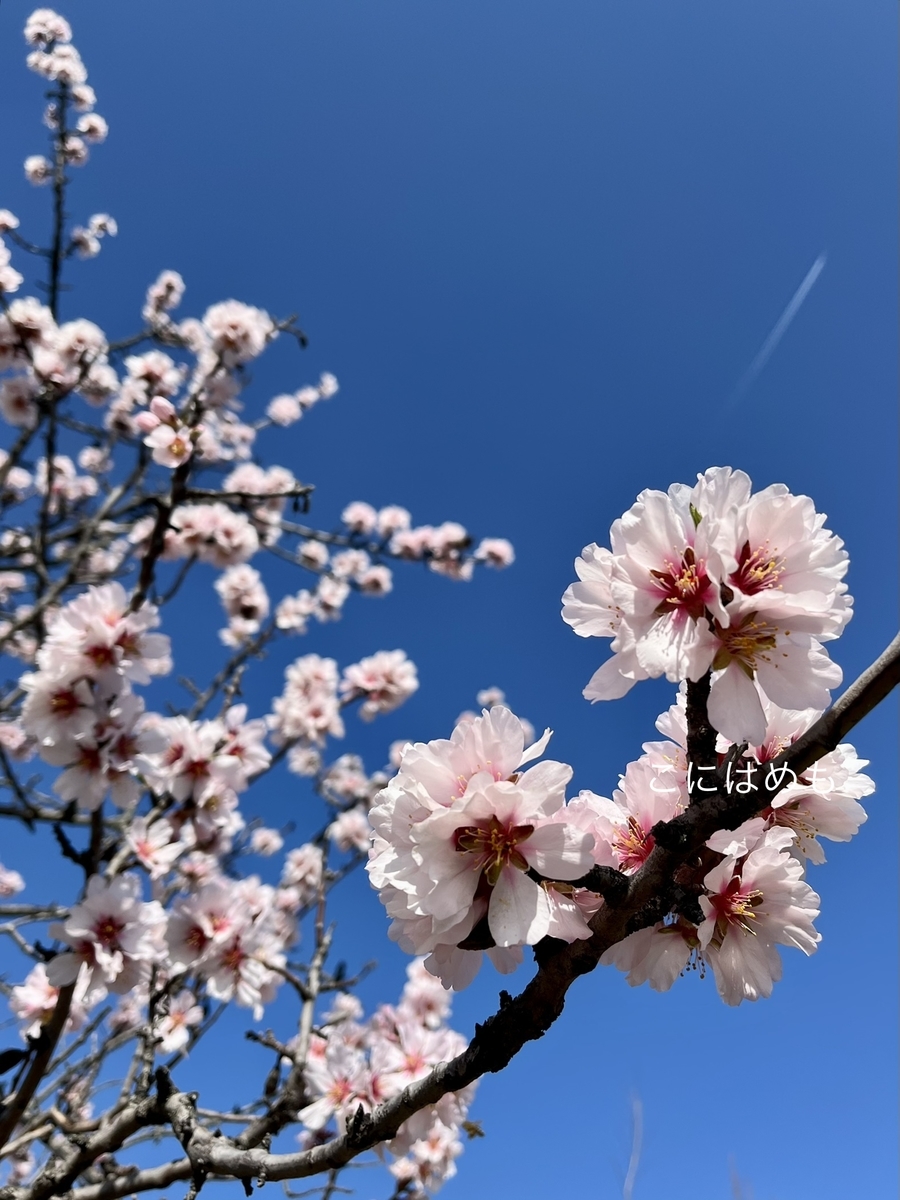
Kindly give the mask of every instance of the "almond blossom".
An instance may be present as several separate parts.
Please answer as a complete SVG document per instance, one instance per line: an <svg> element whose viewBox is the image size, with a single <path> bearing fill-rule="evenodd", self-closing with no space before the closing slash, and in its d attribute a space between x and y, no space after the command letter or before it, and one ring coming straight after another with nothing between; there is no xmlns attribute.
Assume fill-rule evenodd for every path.
<svg viewBox="0 0 900 1200"><path fill-rule="evenodd" d="M235 300L230 300L209 307L203 318L203 327L210 340L211 350L228 366L243 363L260 356L267 342L278 335L271 318L263 311Z"/></svg>
<svg viewBox="0 0 900 1200"><path fill-rule="evenodd" d="M0 898L8 898L24 890L25 886L24 880L20 873L16 871L6 867L0 861Z"/></svg>
<svg viewBox="0 0 900 1200"><path fill-rule="evenodd" d="M156 1032L159 1039L159 1048L165 1055L181 1050L188 1045L192 1029L199 1025L204 1015L203 1008L197 1004L194 994L188 989L184 989L167 999L165 1014L156 1022Z"/></svg>
<svg viewBox="0 0 900 1200"><path fill-rule="evenodd" d="M342 693L347 700L363 698L360 714L364 720L371 720L377 715L388 713L401 706L419 687L416 668L402 650L391 651L382 651L344 669L340 687Z"/></svg>
<svg viewBox="0 0 900 1200"><path fill-rule="evenodd" d="M696 933L705 958L713 969L719 993L728 1005L769 996L782 971L778 945L794 946L808 955L814 952L821 937L812 925L819 912L819 897L802 878L803 866L786 851L794 839L788 830L772 829L744 857L728 856L704 878L706 893L699 901L706 917Z"/></svg>
<svg viewBox="0 0 900 1200"><path fill-rule="evenodd" d="M613 656L594 675L584 692L591 701L621 697L639 680L664 675L671 681L697 680L709 670L713 672L709 714L716 728L732 741L759 741L765 728L754 680L773 701L787 708L825 707L841 675L820 644L837 636L852 613L843 578L847 564L841 541L823 527L824 520L806 497L793 497L782 484L751 495L749 477L730 468L711 468L693 486L673 484L667 493L646 490L611 530L612 550L590 545L575 564L580 578L563 596L563 617L580 636L612 637Z"/></svg>
<svg viewBox="0 0 900 1200"><path fill-rule="evenodd" d="M335 661L312 654L297 659L285 672L286 685L282 695L274 700L270 724L276 741L283 743L299 740L321 746L327 736L342 737L344 730L338 699L338 675Z"/></svg>
<svg viewBox="0 0 900 1200"><path fill-rule="evenodd" d="M39 1037L42 1029L51 1019L55 1011L59 995L59 988L50 982L46 966L39 962L31 970L23 983L11 989L9 1002L11 1011L22 1024L20 1032L23 1039ZM82 972L78 977L66 1025L67 1031L78 1030L85 1021L90 1001L86 997L88 973Z"/></svg>
<svg viewBox="0 0 900 1200"><path fill-rule="evenodd" d="M401 943L420 953L464 942L478 921L485 917L493 940L501 948L532 944L548 934L552 907L545 889L529 877L529 870L562 881L580 878L592 865L593 836L554 816L563 806L571 768L547 760L518 775L515 769L544 746L523 753L522 726L509 710L498 707L454 731L452 741L410 746L404 751L400 771L370 814L376 835L367 870L394 921L391 932Z"/></svg>
<svg viewBox="0 0 900 1200"><path fill-rule="evenodd" d="M49 963L47 976L50 983L57 987L76 982L81 971L85 970L85 995L88 1000L99 999L109 991L120 993L128 991L149 972L150 965L160 959L162 951L161 937L166 921L165 913L157 901L142 901L140 880L135 875L122 875L108 881L95 874L89 878L84 900L74 906L67 921L50 926L50 933L71 947L59 954Z"/></svg>

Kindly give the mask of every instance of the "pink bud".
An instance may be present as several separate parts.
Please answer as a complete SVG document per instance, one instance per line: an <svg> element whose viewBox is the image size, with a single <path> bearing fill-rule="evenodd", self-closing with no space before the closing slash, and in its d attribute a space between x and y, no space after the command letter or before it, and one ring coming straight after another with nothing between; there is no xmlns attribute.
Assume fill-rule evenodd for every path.
<svg viewBox="0 0 900 1200"><path fill-rule="evenodd" d="M140 430L145 433L150 433L161 424L160 418L147 410L138 414L134 420Z"/></svg>
<svg viewBox="0 0 900 1200"><path fill-rule="evenodd" d="M160 422L168 423L172 423L176 416L176 410L170 401L161 396L154 396L150 402L150 412L156 416Z"/></svg>

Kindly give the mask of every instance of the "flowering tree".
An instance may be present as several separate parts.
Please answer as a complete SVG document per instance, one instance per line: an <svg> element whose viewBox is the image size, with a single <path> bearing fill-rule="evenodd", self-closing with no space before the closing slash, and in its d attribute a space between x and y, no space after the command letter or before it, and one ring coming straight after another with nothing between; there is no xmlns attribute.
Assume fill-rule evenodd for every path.
<svg viewBox="0 0 900 1200"><path fill-rule="evenodd" d="M11 954L2 989L22 1037L1 1052L0 1144L7 1200L103 1200L187 1181L191 1197L209 1180L275 1181L317 1176L329 1196L343 1167L369 1150L386 1162L398 1197L435 1190L455 1169L477 1078L504 1065L559 1017L571 982L603 963L664 992L689 968L709 969L726 1004L767 997L781 974L780 945L813 953L819 902L806 869L825 860L821 840L848 841L866 818L859 801L873 788L845 735L899 681L900 640L829 708L842 674L825 650L851 617L845 550L810 500L777 485L756 493L742 471L713 467L692 484L645 492L611 529L610 548L586 547L563 599L563 617L580 637L611 637L613 652L584 689L588 700L619 699L639 680L665 675L678 692L610 799L586 790L567 800L571 767L544 757L551 733L539 738L493 694L482 694L482 715L463 714L448 740L391 746L386 769L369 775L356 755L329 756L351 707L366 721L399 707L418 687L415 667L401 650L380 651L344 668L312 652L293 660L269 713L250 714L240 699L242 681L270 645L338 618L351 595L385 596L403 559L457 580L513 562L506 540L473 540L459 523L414 527L406 509L349 503L337 531L307 524L313 488L280 465L262 465L273 435L338 391L332 374L253 411L247 368L277 336L306 340L299 327L232 299L177 322L185 284L170 270L148 288L141 329L112 342L88 319L59 320L66 261L96 255L117 225L102 213L75 227L67 221L69 174L107 134L65 18L41 8L27 20L28 65L47 82L51 154L26 159L28 180L52 191L53 223L46 247L11 212L0 211L0 413L12 431L0 463L3 513L0 643L11 664L25 666L0 698L1 817L48 833L81 879L68 901L16 902L26 883L11 861L0 867L0 931ZM348 978L330 964L329 893L365 858L399 945L413 957L401 998L366 1015ZM229 1004L262 1016L280 987L297 998L291 1028L252 1035L268 1060L234 1113L190 1089L190 1053ZM163 610L209 589L209 567L223 612L223 663L206 685L164 692L174 656ZM322 818L292 844L252 819L245 793L282 760L322 797ZM451 991L468 985L486 955L503 975L521 966L528 946L538 968L517 998L507 994L469 1044L448 1026ZM262 569L272 555L303 571L309 585L272 603ZM9 245L44 262L46 300L24 297ZM283 856L277 885L245 872L248 856ZM137 1148L150 1134L168 1141L157 1162Z"/></svg>

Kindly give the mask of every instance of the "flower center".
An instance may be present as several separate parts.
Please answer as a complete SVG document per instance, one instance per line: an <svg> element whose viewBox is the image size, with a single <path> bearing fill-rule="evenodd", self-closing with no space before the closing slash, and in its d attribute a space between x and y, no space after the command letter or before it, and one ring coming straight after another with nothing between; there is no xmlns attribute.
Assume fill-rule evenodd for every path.
<svg viewBox="0 0 900 1200"><path fill-rule="evenodd" d="M99 919L92 930L97 940L103 947L110 948L116 945L119 934L124 927L124 923L117 921L113 916L106 916Z"/></svg>
<svg viewBox="0 0 900 1200"><path fill-rule="evenodd" d="M84 652L85 656L93 662L96 667L101 668L116 664L116 655L114 647L106 644L96 644L86 648Z"/></svg>
<svg viewBox="0 0 900 1200"><path fill-rule="evenodd" d="M725 668L733 660L737 660L751 676L756 669L758 660L770 661L770 657L766 652L775 649L778 630L777 626L763 620L756 620L756 613L750 613L739 626L723 628L716 622L715 630L721 644L713 663L713 669L717 670Z"/></svg>
<svg viewBox="0 0 900 1200"><path fill-rule="evenodd" d="M739 928L743 933L755 935L753 925L759 914L755 911L763 902L763 893L757 889L744 891L742 880L736 876L731 879L724 892L708 897L717 915L716 926L716 938L720 946L729 927Z"/></svg>
<svg viewBox="0 0 900 1200"><path fill-rule="evenodd" d="M530 866L517 848L518 844L527 840L534 832L534 825L506 826L493 816L488 820L472 826L460 827L454 833L456 849L460 852L472 853L478 856L477 864L484 873L487 883L491 886L496 885L504 866L509 865L526 872Z"/></svg>
<svg viewBox="0 0 900 1200"><path fill-rule="evenodd" d="M73 715L83 706L73 690L65 689L53 693L49 702L49 708L54 715L62 717Z"/></svg>
<svg viewBox="0 0 900 1200"><path fill-rule="evenodd" d="M238 973L247 956L241 948L240 941L236 941L228 948L223 953L220 960L223 967L235 974Z"/></svg>
<svg viewBox="0 0 900 1200"><path fill-rule="evenodd" d="M655 845L655 840L650 832L646 833L633 815L629 815L626 826L619 827L615 834L613 844L623 870L635 870L642 865Z"/></svg>
<svg viewBox="0 0 900 1200"><path fill-rule="evenodd" d="M688 547L679 561L671 560L666 562L664 571L650 570L656 587L663 595L656 611L660 616L675 609L683 611L696 620L703 615L707 597L712 591L712 584L705 570L704 560L696 560L694 548Z"/></svg>
<svg viewBox="0 0 900 1200"><path fill-rule="evenodd" d="M738 558L738 568L730 577L731 583L745 594L751 595L763 590L779 586L778 581L784 570L784 558L771 553L767 542L752 551L749 541L744 543Z"/></svg>

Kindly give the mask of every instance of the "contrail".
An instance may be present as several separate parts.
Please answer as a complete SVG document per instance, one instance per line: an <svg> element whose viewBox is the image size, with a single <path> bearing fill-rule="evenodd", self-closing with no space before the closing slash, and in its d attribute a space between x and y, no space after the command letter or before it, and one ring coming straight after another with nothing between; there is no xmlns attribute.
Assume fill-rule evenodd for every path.
<svg viewBox="0 0 900 1200"><path fill-rule="evenodd" d="M824 268L827 260L827 254L823 251L817 258L803 280L725 405L732 408L747 392L768 362Z"/></svg>

